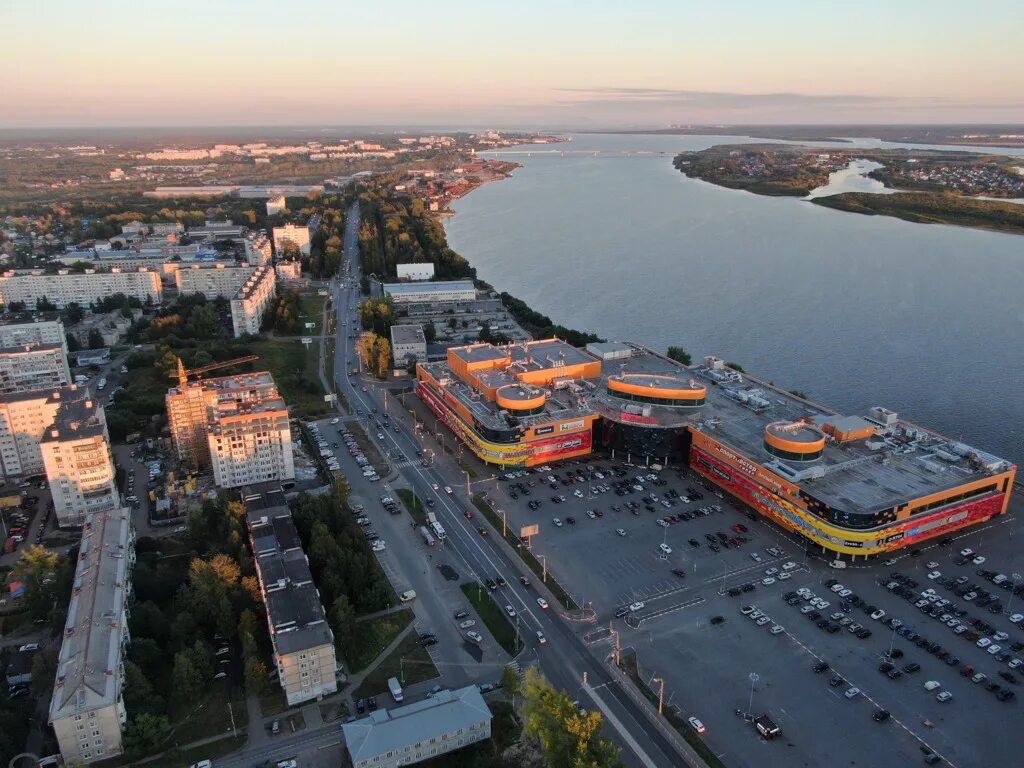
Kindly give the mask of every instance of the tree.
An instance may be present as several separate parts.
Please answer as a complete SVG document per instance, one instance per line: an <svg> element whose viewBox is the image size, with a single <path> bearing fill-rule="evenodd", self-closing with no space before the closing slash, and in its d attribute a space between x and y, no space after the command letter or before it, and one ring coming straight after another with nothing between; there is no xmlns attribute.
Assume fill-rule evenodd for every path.
<svg viewBox="0 0 1024 768"><path fill-rule="evenodd" d="M741 365L737 363L727 361L725 364L728 367L738 372L744 373L745 371Z"/></svg>
<svg viewBox="0 0 1024 768"><path fill-rule="evenodd" d="M130 720L124 734L124 746L126 754L133 758L137 758L157 750L169 737L171 733L171 725L166 715L156 715L148 713L141 713Z"/></svg>
<svg viewBox="0 0 1024 768"><path fill-rule="evenodd" d="M171 681L171 689L176 701L179 705L185 704L196 700L203 690L204 682L187 654L177 653L175 657Z"/></svg>
<svg viewBox="0 0 1024 768"><path fill-rule="evenodd" d="M618 749L609 741L598 736L603 717L597 712L579 712L568 693L555 690L538 670L531 668L527 670L523 691L524 698L523 713L523 733L538 740L550 766L570 766L584 768L611 768L618 765Z"/></svg>
<svg viewBox="0 0 1024 768"><path fill-rule="evenodd" d="M331 605L328 615L328 619L335 636L337 645L343 648L351 647L354 639L354 611L347 595L339 595Z"/></svg>
<svg viewBox="0 0 1024 768"><path fill-rule="evenodd" d="M25 595L24 600L26 607L33 618L43 618L53 605L56 598L55 587L58 572L59 558L56 552L49 551L43 545L32 545L24 551L14 566L12 573L15 580L20 581L25 585Z"/></svg>
<svg viewBox="0 0 1024 768"><path fill-rule="evenodd" d="M64 314L64 320L67 325L74 325L80 322L84 316L84 311L77 302L72 302L67 305Z"/></svg>
<svg viewBox="0 0 1024 768"><path fill-rule="evenodd" d="M479 340L482 342L491 342L491 331L490 326L487 320L482 321L479 333Z"/></svg>
<svg viewBox="0 0 1024 768"><path fill-rule="evenodd" d="M252 696L260 696L265 691L267 683L267 668L265 664L254 655L250 655L245 659L244 670L245 683L247 692Z"/></svg>
<svg viewBox="0 0 1024 768"><path fill-rule="evenodd" d="M164 707L164 698L155 692L152 685L137 663L127 659L124 663L125 681L122 688L125 706L130 715L137 716L144 713L155 714L161 714Z"/></svg>
<svg viewBox="0 0 1024 768"><path fill-rule="evenodd" d="M809 400L808 395L804 392L800 390L790 390L790 394L791 394L799 398L805 400Z"/></svg>
<svg viewBox="0 0 1024 768"><path fill-rule="evenodd" d="M506 666L503 670L500 683L502 688L505 693L511 696L515 696L521 692L521 680L518 672L510 666Z"/></svg>
<svg viewBox="0 0 1024 768"><path fill-rule="evenodd" d="M34 696L38 698L43 696L54 683L57 666L57 654L53 651L40 651L32 658L31 677L31 690Z"/></svg>
<svg viewBox="0 0 1024 768"><path fill-rule="evenodd" d="M429 344L435 341L437 333L436 326L431 318L423 327L425 341Z"/></svg>
<svg viewBox="0 0 1024 768"><path fill-rule="evenodd" d="M46 296L40 296L36 302L36 310L40 312L52 312L57 310L57 306L48 300Z"/></svg>
<svg viewBox="0 0 1024 768"><path fill-rule="evenodd" d="M65 335L65 337L69 352L75 352L81 350L81 345L76 336L69 333Z"/></svg>
<svg viewBox="0 0 1024 768"><path fill-rule="evenodd" d="M688 366L692 364L692 357L682 346L669 346L667 352L667 357Z"/></svg>
<svg viewBox="0 0 1024 768"><path fill-rule="evenodd" d="M87 343L89 349L98 349L104 347L105 343L102 335L96 328L89 330Z"/></svg>

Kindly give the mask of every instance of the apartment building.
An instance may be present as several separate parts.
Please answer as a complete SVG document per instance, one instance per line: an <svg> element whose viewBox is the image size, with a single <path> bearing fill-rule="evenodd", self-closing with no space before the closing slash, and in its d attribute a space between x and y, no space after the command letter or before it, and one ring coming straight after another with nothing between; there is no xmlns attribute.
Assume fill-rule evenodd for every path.
<svg viewBox="0 0 1024 768"><path fill-rule="evenodd" d="M268 217L281 213L286 207L286 199L284 195L280 195L275 197L269 198L266 202L266 209Z"/></svg>
<svg viewBox="0 0 1024 768"><path fill-rule="evenodd" d="M237 338L245 334L255 334L259 333L263 318L276 294L276 273L270 262L258 267L252 272L231 301L231 311L234 336Z"/></svg>
<svg viewBox="0 0 1024 768"><path fill-rule="evenodd" d="M391 339L393 359L396 366L407 365L411 359L420 362L427 362L426 341L422 325L392 325L391 330Z"/></svg>
<svg viewBox="0 0 1024 768"><path fill-rule="evenodd" d="M189 382L184 386L170 389L167 396L167 408L171 437L179 459L195 467L212 465L215 483L221 487L234 487L254 483L295 478L288 410L268 372L254 373Z"/></svg>
<svg viewBox="0 0 1024 768"><path fill-rule="evenodd" d="M4 478L21 477L42 474L45 469L43 462L40 443L48 427L54 424L60 406L65 399L79 396L78 387L71 385L61 389L47 389L0 394L0 469Z"/></svg>
<svg viewBox="0 0 1024 768"><path fill-rule="evenodd" d="M60 528L82 525L89 514L110 510L117 506L118 497L105 417L102 406L90 399L87 389L78 388L72 391L70 387L64 389L54 423L47 428L40 442L43 464L51 491L56 519Z"/></svg>
<svg viewBox="0 0 1024 768"><path fill-rule="evenodd" d="M249 233L244 243L246 258L247 262L252 266L261 266L271 261L272 257L272 244L266 233L261 231Z"/></svg>
<svg viewBox="0 0 1024 768"><path fill-rule="evenodd" d="M336 671L337 665L333 634L328 623L290 512L279 482L245 487L242 494L261 594L265 605L268 625L279 682L290 706L337 692Z"/></svg>
<svg viewBox="0 0 1024 768"><path fill-rule="evenodd" d="M11 321L0 323L0 347L22 347L26 345L49 344L61 344L67 354L65 330L63 324L55 312L35 319L27 315Z"/></svg>
<svg viewBox="0 0 1024 768"><path fill-rule="evenodd" d="M430 759L490 738L492 714L476 686L471 685L457 690L443 690L424 700L393 709L380 709L361 719L342 725L345 746L352 768L396 768Z"/></svg>
<svg viewBox="0 0 1024 768"><path fill-rule="evenodd" d="M49 709L49 720L54 730L65 765L88 764L122 754L122 731L127 718L122 696L124 682L123 655L129 639L127 609L131 588L131 578L135 557L134 546L135 538L130 509L117 508L91 514L84 523L73 588L57 665L56 678Z"/></svg>
<svg viewBox="0 0 1024 768"><path fill-rule="evenodd" d="M10 393L63 386L68 384L72 381L68 363L66 345L61 343L43 343L12 347L0 347L0 393Z"/></svg>
<svg viewBox="0 0 1024 768"><path fill-rule="evenodd" d="M114 268L107 272L88 270L80 274L61 269L55 274L46 274L42 270L20 271L9 271L0 275L0 303L7 307L16 302L23 302L28 309L35 309L39 300L44 297L61 309L74 302L87 309L103 298L117 293L136 298L145 303L160 303L162 296L162 288L159 271L141 268L135 271L126 271Z"/></svg>
<svg viewBox="0 0 1024 768"><path fill-rule="evenodd" d="M180 294L193 294L202 293L209 299L221 296L228 298L235 296L255 270L251 266L232 263L206 264L180 265L174 275L176 286Z"/></svg>
<svg viewBox="0 0 1024 768"><path fill-rule="evenodd" d="M281 227L274 227L272 233L275 252L280 256L286 248L297 248L303 255L309 255L311 250L311 228L307 225L297 225L289 223Z"/></svg>

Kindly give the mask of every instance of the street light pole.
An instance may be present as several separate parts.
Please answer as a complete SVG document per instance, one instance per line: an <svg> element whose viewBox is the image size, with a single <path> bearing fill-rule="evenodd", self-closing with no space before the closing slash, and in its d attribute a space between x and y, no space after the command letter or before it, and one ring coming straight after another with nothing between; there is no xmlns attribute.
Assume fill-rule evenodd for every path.
<svg viewBox="0 0 1024 768"><path fill-rule="evenodd" d="M1005 613L1007 615L1012 615L1012 611L1011 609L1013 598L1014 597L1020 581L1022 577L1019 573L1014 572L1011 577L1012 579L1013 587L1010 591L1010 595L1007 602L1007 607Z"/></svg>
<svg viewBox="0 0 1024 768"><path fill-rule="evenodd" d="M748 716L752 718L753 714L752 705L755 687L759 679L759 675L755 672L752 672L748 675L751 682L751 689L748 707Z"/></svg>
<svg viewBox="0 0 1024 768"><path fill-rule="evenodd" d="M664 679L655 677L652 682L656 682L660 683L659 695L658 704L658 714L663 715L664 690Z"/></svg>
<svg viewBox="0 0 1024 768"><path fill-rule="evenodd" d="M542 561L543 568L542 581L546 583L546 556L542 554L537 555Z"/></svg>

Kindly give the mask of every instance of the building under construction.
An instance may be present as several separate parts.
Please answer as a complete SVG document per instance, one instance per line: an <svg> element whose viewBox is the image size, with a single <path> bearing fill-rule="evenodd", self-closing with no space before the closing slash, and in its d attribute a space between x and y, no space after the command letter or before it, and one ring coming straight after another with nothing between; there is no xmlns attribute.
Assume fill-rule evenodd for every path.
<svg viewBox="0 0 1024 768"><path fill-rule="evenodd" d="M726 366L719 358L709 357L701 365L686 367L634 342L597 343L580 350L554 339L504 346L482 344L450 349L446 362L418 364L417 394L482 461L498 465L531 466L588 454L598 445L624 460L685 463L774 522L833 552L855 555L876 554L916 543L1006 513L1016 468L1012 463L910 423L882 406L858 415L839 414Z"/></svg>

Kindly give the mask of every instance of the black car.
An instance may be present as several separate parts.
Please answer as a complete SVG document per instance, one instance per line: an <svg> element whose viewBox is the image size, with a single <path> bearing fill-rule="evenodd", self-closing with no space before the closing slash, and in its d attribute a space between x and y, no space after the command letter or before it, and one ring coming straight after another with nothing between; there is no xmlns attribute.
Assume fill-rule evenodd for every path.
<svg viewBox="0 0 1024 768"><path fill-rule="evenodd" d="M893 648L889 655L891 658L895 659L902 658L904 654L902 650L898 648Z"/></svg>
<svg viewBox="0 0 1024 768"><path fill-rule="evenodd" d="M872 719L876 722L881 723L886 721L891 717L891 713L887 710L879 709L872 715Z"/></svg>
<svg viewBox="0 0 1024 768"><path fill-rule="evenodd" d="M498 585L494 580L488 578L484 581L489 590L496 590Z"/></svg>
<svg viewBox="0 0 1024 768"><path fill-rule="evenodd" d="M739 596L743 591L738 587L731 587L727 590L727 594L732 597Z"/></svg>
<svg viewBox="0 0 1024 768"><path fill-rule="evenodd" d="M366 704L365 699L359 698L356 702L355 706L358 714L364 714L366 710Z"/></svg>
<svg viewBox="0 0 1024 768"><path fill-rule="evenodd" d="M816 673L821 673L826 671L831 667L826 661L821 661L812 667L813 671Z"/></svg>
<svg viewBox="0 0 1024 768"><path fill-rule="evenodd" d="M836 675L831 678L829 684L832 687L837 687L845 683L845 679L840 676Z"/></svg>
<svg viewBox="0 0 1024 768"><path fill-rule="evenodd" d="M921 666L917 663L913 662L904 665L902 669L906 673L912 673L920 670Z"/></svg>
<svg viewBox="0 0 1024 768"><path fill-rule="evenodd" d="M367 707L370 712L376 711L378 707L375 698L371 696L367 700Z"/></svg>
<svg viewBox="0 0 1024 768"><path fill-rule="evenodd" d="M710 624L715 625L722 624L725 620L723 616L717 615L710 618Z"/></svg>
<svg viewBox="0 0 1024 768"><path fill-rule="evenodd" d="M1017 679L1012 673L1005 671L1001 671L997 674L1006 681L1013 684L1017 684Z"/></svg>
<svg viewBox="0 0 1024 768"><path fill-rule="evenodd" d="M496 576L496 582L498 586L502 587L506 586L506 581L500 574Z"/></svg>
<svg viewBox="0 0 1024 768"><path fill-rule="evenodd" d="M1009 701L1015 697L1015 692L1008 689L1004 689L996 694L997 699L1003 702Z"/></svg>
<svg viewBox="0 0 1024 768"><path fill-rule="evenodd" d="M756 585L752 583L746 583L741 586L741 592L750 592L755 590Z"/></svg>
<svg viewBox="0 0 1024 768"><path fill-rule="evenodd" d="M699 548L701 543L697 540L692 538L688 540L688 542L692 547Z"/></svg>
<svg viewBox="0 0 1024 768"><path fill-rule="evenodd" d="M420 642L421 646L426 647L435 645L439 642L436 637L431 636L431 637L420 638Z"/></svg>
<svg viewBox="0 0 1024 768"><path fill-rule="evenodd" d="M685 571L683 569L675 568L677 569L672 569L672 572L675 576L680 577L685 577L686 575Z"/></svg>
<svg viewBox="0 0 1024 768"><path fill-rule="evenodd" d="M879 672L886 674L894 669L894 664L887 662L882 662L878 667Z"/></svg>
<svg viewBox="0 0 1024 768"><path fill-rule="evenodd" d="M856 636L860 639L865 639L869 638L872 634L871 629L863 628L857 631Z"/></svg>

